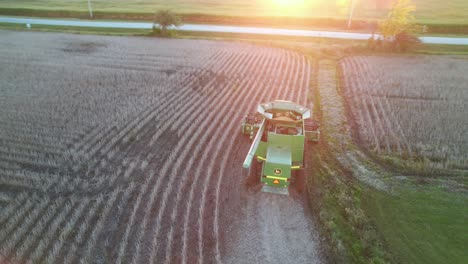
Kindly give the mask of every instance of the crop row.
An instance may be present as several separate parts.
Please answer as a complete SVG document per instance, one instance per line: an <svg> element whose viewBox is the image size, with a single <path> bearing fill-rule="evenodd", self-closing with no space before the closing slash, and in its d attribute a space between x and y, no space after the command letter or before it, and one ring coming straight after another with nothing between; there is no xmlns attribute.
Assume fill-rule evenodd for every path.
<svg viewBox="0 0 468 264"><path fill-rule="evenodd" d="M464 73L468 68L468 62L455 58L441 57L436 58L422 56L393 58L381 57L352 57L344 59L341 64L344 81L345 93L355 121L358 125L358 133L362 141L369 147L378 153L397 153L402 156L417 157L423 157L435 166L452 167L467 167L468 146L466 142L466 134L468 121L465 114L466 106L468 78Z"/></svg>
<svg viewBox="0 0 468 264"><path fill-rule="evenodd" d="M56 263L70 262L163 263L221 262L219 215L224 213L219 207L224 172L231 167L228 155L235 146L241 119L259 103L276 99L292 100L302 104L307 104L311 66L305 57L291 51L247 45L199 41L161 40L155 46L152 40L130 39L115 40L88 36L74 36L65 43L59 38L46 45L39 39L34 47L22 48L22 54L0 71L10 85L4 92L11 99L5 104L8 114L0 122L9 125L8 133L0 134L0 141L6 143L0 147L0 178L5 204L0 214L0 252L5 260ZM95 49L81 49L97 42ZM14 49L11 56L20 54Z"/></svg>

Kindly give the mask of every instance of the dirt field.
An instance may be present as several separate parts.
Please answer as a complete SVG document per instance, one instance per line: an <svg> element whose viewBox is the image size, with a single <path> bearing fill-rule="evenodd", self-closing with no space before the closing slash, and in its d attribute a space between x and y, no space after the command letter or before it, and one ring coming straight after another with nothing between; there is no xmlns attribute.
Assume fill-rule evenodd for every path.
<svg viewBox="0 0 468 264"><path fill-rule="evenodd" d="M396 153L400 156L420 159L434 167L466 170L468 166L468 118L467 114L468 86L468 62L467 57L437 56L416 56L384 57L373 56L371 57L352 57L344 59L341 64L344 80L344 92L351 110L352 118L356 123L360 140L370 149L380 154L387 154Z"/></svg>
<svg viewBox="0 0 468 264"><path fill-rule="evenodd" d="M278 99L292 100L307 106L311 65L303 55L286 50L225 42L69 35L65 34L0 32L0 106L0 261L44 263L156 263L322 263L320 242L303 197L282 197L249 191L244 186L245 171L240 167L250 144L239 133L241 119L260 102Z"/></svg>

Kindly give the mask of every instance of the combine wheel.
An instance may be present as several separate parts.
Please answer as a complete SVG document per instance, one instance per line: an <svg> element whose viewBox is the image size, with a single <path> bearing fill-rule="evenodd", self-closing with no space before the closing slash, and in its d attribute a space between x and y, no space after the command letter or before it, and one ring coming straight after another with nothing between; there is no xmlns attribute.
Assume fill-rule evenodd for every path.
<svg viewBox="0 0 468 264"><path fill-rule="evenodd" d="M254 158L248 172L248 176L246 181L246 185L248 188L258 186L260 185L260 180L261 162L258 162L256 158Z"/></svg>
<svg viewBox="0 0 468 264"><path fill-rule="evenodd" d="M296 191L300 194L303 193L306 187L305 184L306 184L305 177L305 169L300 169L302 170L297 170L295 173L295 178L294 183Z"/></svg>

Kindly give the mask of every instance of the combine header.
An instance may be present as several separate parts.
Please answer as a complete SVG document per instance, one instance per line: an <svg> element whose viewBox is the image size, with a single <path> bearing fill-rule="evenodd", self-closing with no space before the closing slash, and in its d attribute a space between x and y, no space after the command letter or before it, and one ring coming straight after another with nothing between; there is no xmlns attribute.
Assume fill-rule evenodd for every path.
<svg viewBox="0 0 468 264"><path fill-rule="evenodd" d="M263 185L261 191L289 195L288 188L290 184L295 181L298 188L302 188L304 170L304 158L305 142L310 141L317 142L320 137L320 133L318 124L309 119L311 115L310 110L293 102L276 100L272 102L258 105L257 113L251 113L246 116L242 124L242 133L249 136L253 140L252 144L243 164L243 168L250 168L250 177L257 177Z"/></svg>

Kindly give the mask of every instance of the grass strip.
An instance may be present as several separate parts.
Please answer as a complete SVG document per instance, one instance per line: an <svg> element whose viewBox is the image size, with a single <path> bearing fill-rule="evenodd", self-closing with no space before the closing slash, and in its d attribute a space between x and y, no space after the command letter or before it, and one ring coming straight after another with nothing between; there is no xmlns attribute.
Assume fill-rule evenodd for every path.
<svg viewBox="0 0 468 264"><path fill-rule="evenodd" d="M468 258L466 247L468 243L467 229L468 213L468 197L466 193L447 190L442 186L427 185L406 185L398 191L397 195L390 195L379 192L371 192L364 194L363 205L365 210L374 220L379 231L384 237L393 263L464 263Z"/></svg>

